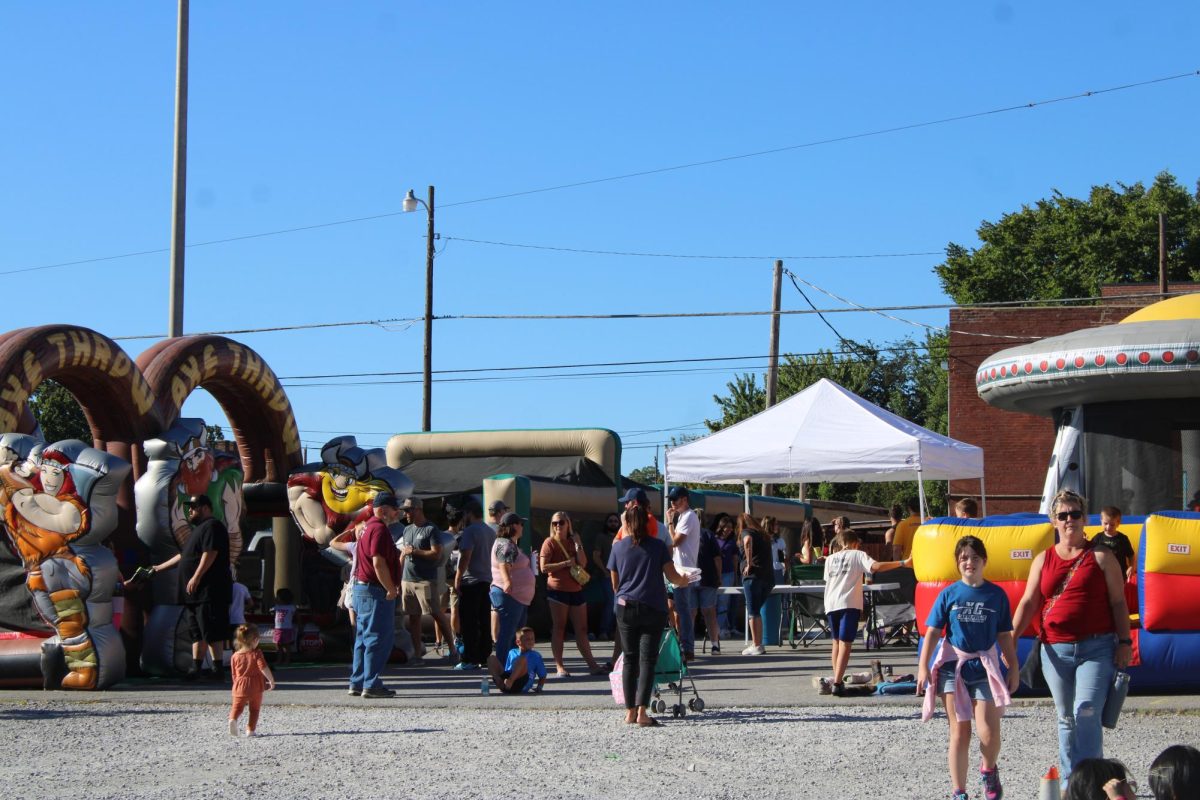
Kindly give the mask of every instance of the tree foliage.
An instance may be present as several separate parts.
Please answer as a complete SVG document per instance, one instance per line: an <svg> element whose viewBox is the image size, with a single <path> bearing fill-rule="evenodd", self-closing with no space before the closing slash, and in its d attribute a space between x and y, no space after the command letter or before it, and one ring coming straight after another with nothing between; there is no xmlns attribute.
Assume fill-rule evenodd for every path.
<svg viewBox="0 0 1200 800"><path fill-rule="evenodd" d="M1071 198L1056 190L1049 197L1002 216L998 222L983 221L977 233L983 245L973 250L952 242L946 246L946 261L934 268L945 291L956 303L1000 302L1032 298L1051 299L1098 296L1103 283L1157 282L1159 253L1158 214L1165 213L1168 277L1172 281L1200 280L1200 184L1193 195L1180 185L1171 172L1161 172L1148 189L1141 183L1094 186L1086 200Z"/></svg>
<svg viewBox="0 0 1200 800"><path fill-rule="evenodd" d="M69 439L77 439L89 443L93 441L90 427L79 403L69 390L53 380L46 380L38 386L29 399L30 411L41 429L45 442L52 443Z"/></svg>
<svg viewBox="0 0 1200 800"><path fill-rule="evenodd" d="M778 396L781 401L824 378L832 380L858 395L898 415L936 432L945 433L947 422L947 373L944 365L947 351L947 337L944 332L928 334L922 344L907 339L882 346L845 340L842 347L850 354L823 350L808 356L785 355L779 367ZM806 495L819 499L855 502L885 507L916 495L916 481L903 482L818 484L806 488ZM722 417L704 422L711 431L721 430L765 409L765 390L759 383L757 375L746 373L727 384L728 394L713 396ZM925 482L933 505L940 505L945 495L945 483ZM777 487L779 496L796 496L798 487L794 484Z"/></svg>

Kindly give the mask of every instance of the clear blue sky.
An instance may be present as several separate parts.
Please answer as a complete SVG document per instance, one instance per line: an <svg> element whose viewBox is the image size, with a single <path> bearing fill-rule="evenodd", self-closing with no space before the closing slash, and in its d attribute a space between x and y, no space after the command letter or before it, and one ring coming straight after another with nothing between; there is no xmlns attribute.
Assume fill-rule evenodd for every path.
<svg viewBox="0 0 1200 800"><path fill-rule="evenodd" d="M768 310L773 257L805 279L864 306L946 303L932 270L940 257L806 260L796 258L938 251L951 241L975 246L977 225L1058 190L1079 197L1094 184L1145 181L1167 168L1189 187L1200 177L1200 78L1194 77L1023 110L591 185L475 203L466 201L851 136L1196 71L1200 13L1194 3L939 3L912 5L649 3L192 3L187 241L196 243L398 212L405 190L437 185L439 242L434 314L573 314ZM102 3L6 3L0 9L0 267L9 313L3 330L57 321L89 326L115 338L167 330L176 4L114 1ZM603 426L624 434L626 470L650 463L654 445L718 415L712 399L740 369L763 370L768 341L767 317L649 320L435 322L434 370L732 356L760 358L670 374L434 383L433 424L438 430ZM420 212L188 249L185 332L423 316L425 217ZM310 447L344 431L371 445L420 426L422 326L418 324L236 335L263 355L279 376L410 371L413 383L289 388L303 439ZM831 317L845 337L885 342L924 332L874 315L855 313ZM784 317L782 350L807 353L837 342L816 317ZM576 249L763 258L734 260L622 257L469 243L465 239ZM198 392L184 412L223 423L214 400ZM16 270L150 250L161 252L50 269ZM945 325L946 310L901 313L921 323ZM784 309L806 306L785 282ZM152 339L123 342L135 357ZM812 291L819 308L842 304Z"/></svg>

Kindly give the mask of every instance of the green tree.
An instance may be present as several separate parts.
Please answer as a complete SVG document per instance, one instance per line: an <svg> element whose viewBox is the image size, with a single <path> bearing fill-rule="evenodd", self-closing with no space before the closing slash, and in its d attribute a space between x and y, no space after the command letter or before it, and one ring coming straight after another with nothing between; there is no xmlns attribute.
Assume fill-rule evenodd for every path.
<svg viewBox="0 0 1200 800"><path fill-rule="evenodd" d="M209 425L205 424L207 446L211 449L217 449L216 442L225 442L225 437L222 426L215 424Z"/></svg>
<svg viewBox="0 0 1200 800"><path fill-rule="evenodd" d="M998 222L983 221L977 232L982 245L973 250L952 242L946 247L946 260L935 268L944 290L956 303L1003 302L1030 298L1053 299L1099 295L1102 284L1157 281L1158 271L1158 214L1165 213L1168 277L1175 281L1200 279L1200 184L1191 195L1170 172L1161 172L1148 189L1142 183L1093 186L1086 201L1069 197L1056 190L1049 197L1002 216Z"/></svg>
<svg viewBox="0 0 1200 800"><path fill-rule="evenodd" d="M93 441L90 427L80 405L74 396L65 387L53 380L46 380L38 386L29 399L30 411L41 429L45 442L52 443L69 439L78 439L88 443Z"/></svg>
<svg viewBox="0 0 1200 800"><path fill-rule="evenodd" d="M661 473L656 466L651 465L635 469L630 472L628 477L632 480L645 485L661 484L664 481Z"/></svg>

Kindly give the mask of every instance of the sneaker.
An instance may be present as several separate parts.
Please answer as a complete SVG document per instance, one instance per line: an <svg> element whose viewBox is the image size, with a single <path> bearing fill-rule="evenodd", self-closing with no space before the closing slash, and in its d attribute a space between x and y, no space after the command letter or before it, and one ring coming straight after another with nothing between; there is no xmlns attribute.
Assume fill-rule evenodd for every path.
<svg viewBox="0 0 1200 800"><path fill-rule="evenodd" d="M954 792L952 796L952 800L969 800L969 797L966 791L960 790Z"/></svg>
<svg viewBox="0 0 1200 800"><path fill-rule="evenodd" d="M832 686L832 694L837 697L845 697L845 684L842 682L835 682Z"/></svg>
<svg viewBox="0 0 1200 800"><path fill-rule="evenodd" d="M350 686L347 691L347 695L352 696L360 696L362 693L362 689L358 687Z"/></svg>
<svg viewBox="0 0 1200 800"><path fill-rule="evenodd" d="M990 770L985 770L981 768L980 773L981 778L984 788L984 797L988 800L1000 800L1003 796L1003 788L999 776L998 765Z"/></svg>
<svg viewBox="0 0 1200 800"><path fill-rule="evenodd" d="M256 731L252 730L247 730L244 735L248 738L254 737L258 737Z"/></svg>
<svg viewBox="0 0 1200 800"><path fill-rule="evenodd" d="M465 651L465 646L461 637L462 636L456 636L454 642L454 650L461 656Z"/></svg>
<svg viewBox="0 0 1200 800"><path fill-rule="evenodd" d="M766 651L765 646L759 645L754 648L753 655L765 655Z"/></svg>
<svg viewBox="0 0 1200 800"><path fill-rule="evenodd" d="M721 652L721 647L719 643L713 643L710 648L710 653L713 655L719 655Z"/></svg>
<svg viewBox="0 0 1200 800"><path fill-rule="evenodd" d="M472 671L478 669L479 665L463 661L460 661L452 667L453 670L460 671Z"/></svg>
<svg viewBox="0 0 1200 800"><path fill-rule="evenodd" d="M381 686L379 687L368 687L362 690L361 697L365 699L392 698L396 696L396 691Z"/></svg>
<svg viewBox="0 0 1200 800"><path fill-rule="evenodd" d="M229 735L234 737L238 736L238 723L237 719L230 719L228 722L228 729Z"/></svg>
<svg viewBox="0 0 1200 800"><path fill-rule="evenodd" d="M752 644L745 648L741 651L741 655L746 656L757 655L756 649L758 649Z"/></svg>

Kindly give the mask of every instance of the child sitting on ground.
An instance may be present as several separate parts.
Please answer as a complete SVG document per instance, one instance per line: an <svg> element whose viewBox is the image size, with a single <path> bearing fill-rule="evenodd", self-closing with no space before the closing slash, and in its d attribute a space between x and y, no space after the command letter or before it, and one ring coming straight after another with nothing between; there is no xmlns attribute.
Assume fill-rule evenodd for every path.
<svg viewBox="0 0 1200 800"><path fill-rule="evenodd" d="M849 660L852 644L857 635L858 625L863 609L863 580L865 575L907 566L909 561L878 562L860 550L860 537L853 530L846 528L839 533L838 542L841 548L826 560L824 569L825 581L824 603L832 642L833 694L840 697L845 695L843 679Z"/></svg>
<svg viewBox="0 0 1200 800"><path fill-rule="evenodd" d="M927 631L919 660L917 691L925 690L923 720L932 718L937 696L942 698L950 729L948 760L955 800L967 799L965 787L973 717L976 723L982 759L980 773L986 800L999 800L1003 795L997 763L1001 743L1000 728L1002 708L1010 704L1010 695L1018 688L1019 676L1010 602L1002 589L982 578L988 555L981 539L970 535L961 537L955 545L955 558L962 580L944 588L937 597L926 621ZM1004 679L996 653L997 643L1009 672Z"/></svg>
<svg viewBox="0 0 1200 800"><path fill-rule="evenodd" d="M510 650L502 669L498 658L493 654L488 657L488 669L495 684L504 694L515 694L527 692L541 692L547 677L547 671L542 656L534 649L535 641L534 630L530 627L523 627L517 633L517 647Z"/></svg>
<svg viewBox="0 0 1200 800"><path fill-rule="evenodd" d="M291 646L295 640L295 621L296 607L293 602L292 592L286 588L280 588L276 595L277 602L273 610L274 618L273 640L276 647L278 665L286 665L290 663L290 654Z"/></svg>
<svg viewBox="0 0 1200 800"><path fill-rule="evenodd" d="M245 736L254 736L261 706L264 689L268 691L275 688L274 678L259 647L259 633L254 625L241 624L235 633L236 651L231 659L230 668L232 679L232 704L228 724L229 735L238 736L238 720L243 710L249 708Z"/></svg>

